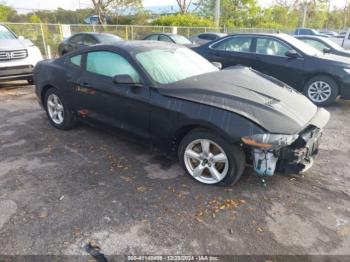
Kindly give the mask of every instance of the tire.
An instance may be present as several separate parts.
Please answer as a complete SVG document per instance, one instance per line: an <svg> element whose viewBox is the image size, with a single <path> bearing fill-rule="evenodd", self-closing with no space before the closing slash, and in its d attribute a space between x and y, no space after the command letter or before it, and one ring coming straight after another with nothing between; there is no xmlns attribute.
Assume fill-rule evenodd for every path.
<svg viewBox="0 0 350 262"><path fill-rule="evenodd" d="M33 85L34 83L34 79L33 78L29 78L28 80L27 78L27 82L29 85Z"/></svg>
<svg viewBox="0 0 350 262"><path fill-rule="evenodd" d="M44 104L46 112L50 122L55 128L63 130L69 130L76 126L77 122L68 105L64 98L56 88L50 88L45 94L44 100ZM56 111L57 115L54 117ZM55 98L57 98L56 103ZM50 102L51 104L52 106L50 106ZM52 104L53 101L53 105Z"/></svg>
<svg viewBox="0 0 350 262"><path fill-rule="evenodd" d="M182 166L190 176L201 183L213 185L228 186L237 182L243 173L245 166L245 153L239 146L229 143L221 137L210 131L203 129L194 129L183 138L179 146L178 153L179 160ZM202 150L206 147L209 140L209 150ZM209 155L204 152L210 152Z"/></svg>
<svg viewBox="0 0 350 262"><path fill-rule="evenodd" d="M307 82L304 89L304 95L317 106L327 106L333 103L336 99L339 93L339 89L337 83L331 78L327 76L323 76L322 75L314 77ZM321 93L316 93L319 91Z"/></svg>

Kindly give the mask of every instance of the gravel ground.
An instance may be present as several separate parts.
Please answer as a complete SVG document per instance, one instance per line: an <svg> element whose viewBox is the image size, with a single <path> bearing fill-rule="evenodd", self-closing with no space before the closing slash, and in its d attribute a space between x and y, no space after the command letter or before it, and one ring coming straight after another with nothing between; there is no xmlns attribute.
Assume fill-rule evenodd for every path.
<svg viewBox="0 0 350 262"><path fill-rule="evenodd" d="M71 131L59 131L50 126L45 114L37 104L32 87L19 83L0 84L0 255L61 255L86 254L82 246L90 241L100 246L104 254L149 254L276 255L287 254L326 255L350 255L350 102L340 101L330 108L331 120L325 131L319 156L313 168L303 175L282 176L277 175L267 179L265 187L249 167L239 182L233 187L228 188L205 186L196 182L186 175L176 161L132 138L117 134L111 134L83 125Z"/></svg>

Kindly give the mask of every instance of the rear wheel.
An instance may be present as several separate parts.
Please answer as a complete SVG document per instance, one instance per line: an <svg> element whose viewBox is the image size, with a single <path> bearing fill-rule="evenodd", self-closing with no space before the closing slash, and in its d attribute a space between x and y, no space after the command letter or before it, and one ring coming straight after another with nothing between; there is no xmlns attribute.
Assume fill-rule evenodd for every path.
<svg viewBox="0 0 350 262"><path fill-rule="evenodd" d="M181 164L190 176L201 183L213 185L214 184L227 186L233 184L238 181L244 171L245 163L245 155L242 149L238 146L229 143L219 136L209 131L199 129L195 129L185 136L181 142L178 153Z"/></svg>
<svg viewBox="0 0 350 262"><path fill-rule="evenodd" d="M316 76L308 81L305 86L304 93L312 102L318 106L325 106L329 105L335 101L338 95L338 86L336 82L331 78L327 76Z"/></svg>
<svg viewBox="0 0 350 262"><path fill-rule="evenodd" d="M76 125L76 120L72 114L71 110L70 110L68 105L65 101L64 98L57 89L53 88L51 88L46 92L44 102L45 100L45 108L49 119L52 125L57 128L63 130L68 130L72 128Z"/></svg>

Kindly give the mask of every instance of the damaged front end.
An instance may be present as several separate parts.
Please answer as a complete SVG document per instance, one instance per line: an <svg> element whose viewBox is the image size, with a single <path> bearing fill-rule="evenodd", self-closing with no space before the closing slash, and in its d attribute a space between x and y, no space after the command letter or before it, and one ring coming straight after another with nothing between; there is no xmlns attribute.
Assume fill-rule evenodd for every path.
<svg viewBox="0 0 350 262"><path fill-rule="evenodd" d="M320 141L322 134L322 130L312 125L310 125L298 134L293 135L273 134L259 134L247 137L243 137L242 141L250 152L252 157L252 162L255 170L259 175L270 176L274 175L275 172L287 174L292 173L297 173L308 170L313 164L313 157L317 154Z"/></svg>

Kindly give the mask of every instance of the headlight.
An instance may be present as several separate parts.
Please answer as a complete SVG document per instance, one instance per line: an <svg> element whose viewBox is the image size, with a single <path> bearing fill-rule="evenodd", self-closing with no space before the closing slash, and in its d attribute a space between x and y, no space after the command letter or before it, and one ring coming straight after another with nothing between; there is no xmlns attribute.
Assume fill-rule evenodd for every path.
<svg viewBox="0 0 350 262"><path fill-rule="evenodd" d="M344 68L344 71L349 74L350 74L350 68Z"/></svg>
<svg viewBox="0 0 350 262"><path fill-rule="evenodd" d="M275 149L290 145L300 136L298 135L293 135L273 134L257 134L255 135L243 137L240 139L242 140L244 144L254 147L262 149Z"/></svg>

